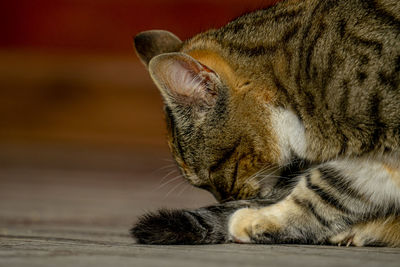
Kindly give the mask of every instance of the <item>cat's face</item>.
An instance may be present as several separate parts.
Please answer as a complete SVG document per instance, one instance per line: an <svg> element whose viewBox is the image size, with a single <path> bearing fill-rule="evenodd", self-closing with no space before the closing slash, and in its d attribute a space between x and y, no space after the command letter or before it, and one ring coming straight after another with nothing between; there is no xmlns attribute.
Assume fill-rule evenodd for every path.
<svg viewBox="0 0 400 267"><path fill-rule="evenodd" d="M271 174L273 168L278 164L279 152L272 131L268 126L268 121L270 110L265 106L266 96L251 90L252 82L248 80L235 80L234 71L223 64L218 56L211 53L195 52L187 54L180 52L182 45L179 39L170 33L163 31L151 31L139 34L135 39L135 45L139 56L148 68L151 76L162 94L165 104L165 113L167 124L169 146L178 165L185 177L192 184L210 191L220 201L239 199L248 199L257 196L265 187L270 186L276 181L272 178L266 179L261 175L255 175L261 171L266 171Z"/></svg>

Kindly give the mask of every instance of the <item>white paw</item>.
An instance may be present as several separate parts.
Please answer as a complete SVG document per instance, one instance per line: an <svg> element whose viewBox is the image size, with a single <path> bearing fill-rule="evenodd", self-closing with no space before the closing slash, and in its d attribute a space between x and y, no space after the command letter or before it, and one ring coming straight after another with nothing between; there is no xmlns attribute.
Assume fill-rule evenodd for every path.
<svg viewBox="0 0 400 267"><path fill-rule="evenodd" d="M246 208L238 210L230 217L228 224L228 228L231 240L237 243L251 243L251 223L257 216L257 210Z"/></svg>
<svg viewBox="0 0 400 267"><path fill-rule="evenodd" d="M230 237L231 240L237 243L252 243L252 240L266 233L272 233L276 232L281 228L281 224L278 217L272 213L266 212L266 208L261 209L257 210L257 209L244 208L237 211L232 215L229 221L228 226ZM269 214L267 217L266 213Z"/></svg>

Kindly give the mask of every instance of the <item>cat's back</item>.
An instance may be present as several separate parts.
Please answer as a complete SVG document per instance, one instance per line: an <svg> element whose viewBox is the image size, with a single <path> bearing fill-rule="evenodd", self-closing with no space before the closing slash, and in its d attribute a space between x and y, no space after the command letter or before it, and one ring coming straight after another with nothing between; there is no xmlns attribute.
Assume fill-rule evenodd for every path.
<svg viewBox="0 0 400 267"><path fill-rule="evenodd" d="M382 50L383 46L398 51L400 40L400 1L396 0L284 0L271 7L246 14L237 18L219 29L214 29L201 33L186 41L183 50L187 51L204 49L216 51L222 55L230 64L238 66L242 63L252 63L243 65L247 68L254 66L252 70L260 66L256 63L265 62L266 58L274 56L279 49L297 49L297 51L287 51L294 58L302 52L299 48L304 48L307 44L315 46L319 40L325 43L334 40L337 46L351 40L354 44L366 47L369 46L376 50Z"/></svg>
<svg viewBox="0 0 400 267"><path fill-rule="evenodd" d="M267 9L258 11L242 16L221 28L200 34L185 43L184 51L202 50L213 51L226 61L235 71L235 75L243 77L252 77L254 84L273 84L268 90L275 90L277 102L294 110L307 128L310 141L315 145L311 148L317 157L323 159L338 155L360 154L378 149L385 151L399 150L400 142L400 0L287 0Z"/></svg>

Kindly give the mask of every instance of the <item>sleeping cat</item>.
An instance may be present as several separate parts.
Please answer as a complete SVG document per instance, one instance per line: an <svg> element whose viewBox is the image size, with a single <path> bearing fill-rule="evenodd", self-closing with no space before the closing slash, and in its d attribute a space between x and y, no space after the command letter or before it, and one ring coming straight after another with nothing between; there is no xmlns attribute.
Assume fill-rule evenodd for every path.
<svg viewBox="0 0 400 267"><path fill-rule="evenodd" d="M272 7L242 16L219 29L212 29L183 42L171 33L159 30L143 32L136 36L134 42L139 57L147 67L164 100L169 146L184 177L193 185L210 191L220 204L192 210L162 210L142 216L130 232L139 243L158 244L202 244L234 242L243 243L280 243L369 245L400 246L400 1L394 0L286 0Z"/></svg>

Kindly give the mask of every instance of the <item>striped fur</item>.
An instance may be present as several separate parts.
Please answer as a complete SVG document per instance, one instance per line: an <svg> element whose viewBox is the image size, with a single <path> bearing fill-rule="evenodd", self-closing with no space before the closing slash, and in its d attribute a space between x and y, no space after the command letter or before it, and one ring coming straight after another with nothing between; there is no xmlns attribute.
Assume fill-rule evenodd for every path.
<svg viewBox="0 0 400 267"><path fill-rule="evenodd" d="M400 246L400 4L397 0L286 0L272 7L242 16L219 29L212 29L183 42L174 35L164 31L141 32L135 39L135 46L139 56L148 68L165 101L165 111L168 130L168 143L179 168L190 183L210 191L221 204L196 210L164 211L143 216L132 230L132 234L139 242L156 244L193 244L233 242L330 244Z"/></svg>

